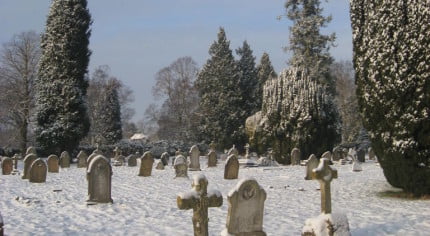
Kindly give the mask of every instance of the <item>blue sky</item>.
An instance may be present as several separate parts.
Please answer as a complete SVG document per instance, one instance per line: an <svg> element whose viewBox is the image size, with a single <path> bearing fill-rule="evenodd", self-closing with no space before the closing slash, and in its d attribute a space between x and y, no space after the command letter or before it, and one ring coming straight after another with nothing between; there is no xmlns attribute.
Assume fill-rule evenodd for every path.
<svg viewBox="0 0 430 236"><path fill-rule="evenodd" d="M230 48L234 50L241 46L244 40L248 41L258 62L263 52L268 52L277 73L284 69L289 56L282 48L288 44L290 22L285 18L277 21L276 17L284 13L284 0L98 0L89 0L88 6L93 20L90 48L92 52L89 71L100 65L109 65L111 69L111 74L121 80L134 90L135 101L132 105L136 111L135 121L141 119L145 109L153 100L151 89L154 84L154 76L156 72L181 56L191 56L201 67L209 57L208 52L209 47L216 39L219 27L225 27L227 38L231 41ZM10 40L14 34L24 31L33 30L40 33L44 31L44 27L51 0L0 0L0 43L4 43ZM323 1L324 15L332 14L333 20L323 32L333 32L337 34L336 47L331 50L332 55L338 60L350 60L352 56L352 36L349 15L349 0L331 0L327 3Z"/></svg>

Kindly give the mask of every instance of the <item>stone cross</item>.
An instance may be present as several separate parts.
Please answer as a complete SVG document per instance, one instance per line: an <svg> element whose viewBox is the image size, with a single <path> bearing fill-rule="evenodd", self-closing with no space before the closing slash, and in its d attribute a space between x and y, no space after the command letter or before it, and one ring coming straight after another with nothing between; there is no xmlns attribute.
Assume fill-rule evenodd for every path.
<svg viewBox="0 0 430 236"><path fill-rule="evenodd" d="M250 146L247 142L245 146L244 145L245 149L245 159L249 159L249 150Z"/></svg>
<svg viewBox="0 0 430 236"><path fill-rule="evenodd" d="M208 236L208 220L209 222L208 213L208 207L220 207L223 202L222 194L218 191L211 191L209 194L207 191L208 182L205 176L201 174L198 175L194 176L193 180L192 185L193 190L189 192L180 194L177 197L177 205L179 209L184 210L193 209L193 215L192 220L193 222L194 236Z"/></svg>
<svg viewBox="0 0 430 236"><path fill-rule="evenodd" d="M324 214L330 214L331 212L331 197L330 184L333 179L338 177L337 170L330 167L329 164L329 160L325 158L321 158L319 164L317 168L313 169L312 174L312 179L317 180L320 182L321 195L321 212Z"/></svg>

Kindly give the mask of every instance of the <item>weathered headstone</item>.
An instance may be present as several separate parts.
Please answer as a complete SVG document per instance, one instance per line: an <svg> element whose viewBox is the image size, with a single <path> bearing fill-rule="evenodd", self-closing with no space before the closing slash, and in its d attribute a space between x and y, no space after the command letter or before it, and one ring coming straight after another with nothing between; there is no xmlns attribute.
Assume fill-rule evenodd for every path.
<svg viewBox="0 0 430 236"><path fill-rule="evenodd" d="M228 156L233 155L235 155L237 159L239 154L239 153L234 144L230 150L229 150L227 154Z"/></svg>
<svg viewBox="0 0 430 236"><path fill-rule="evenodd" d="M137 166L137 158L139 153L138 152L135 154L129 155L127 159L128 159L128 166L131 167Z"/></svg>
<svg viewBox="0 0 430 236"><path fill-rule="evenodd" d="M70 163L71 159L69 153L67 151L63 151L60 156L60 167L63 168L68 168L70 167Z"/></svg>
<svg viewBox="0 0 430 236"><path fill-rule="evenodd" d="M372 147L369 147L368 150L369 160L375 160L375 156L376 156L374 151Z"/></svg>
<svg viewBox="0 0 430 236"><path fill-rule="evenodd" d="M19 173L18 168L18 160L22 159L21 158L18 154L14 154L12 158L10 159L12 159L14 163L14 167L13 174L15 174Z"/></svg>
<svg viewBox="0 0 430 236"><path fill-rule="evenodd" d="M227 218L226 228L222 233L222 235L241 235L264 236L267 234L263 230L264 203L266 199L266 191L259 185L255 179L250 178L239 181L235 188L227 196L229 206Z"/></svg>
<svg viewBox="0 0 430 236"><path fill-rule="evenodd" d="M182 155L177 155L175 159L174 166L173 164L175 171L175 178L180 177L188 177L187 170L188 172L188 167L186 158Z"/></svg>
<svg viewBox="0 0 430 236"><path fill-rule="evenodd" d="M337 174L337 170L330 167L329 164L329 160L325 158L321 158L319 164L317 168L313 169L312 174L312 179L317 180L318 180L320 184L321 194L321 213L326 214L330 214L331 212L331 195L330 184L332 180L338 176Z"/></svg>
<svg viewBox="0 0 430 236"><path fill-rule="evenodd" d="M156 169L159 170L164 170L165 168L165 167L161 160L159 161L157 161L156 165Z"/></svg>
<svg viewBox="0 0 430 236"><path fill-rule="evenodd" d="M306 173L305 180L311 180L312 178L312 173L313 169L317 168L319 164L319 161L314 154L311 154L306 163Z"/></svg>
<svg viewBox="0 0 430 236"><path fill-rule="evenodd" d="M2 158L1 165L2 171L2 175L10 175L12 173L13 169L13 162L11 158L7 157L3 159Z"/></svg>
<svg viewBox="0 0 430 236"><path fill-rule="evenodd" d="M325 158L329 160L330 161L332 161L332 153L329 151L327 151L323 153L321 157L321 158Z"/></svg>
<svg viewBox="0 0 430 236"><path fill-rule="evenodd" d="M219 207L223 204L223 199L221 193L215 190L208 193L207 191L208 181L204 175L201 174L194 176L192 184L193 191L180 194L177 197L177 205L179 209L184 210L193 209L193 215L192 220L193 222L194 236L208 236L208 220L209 222L208 213L208 207Z"/></svg>
<svg viewBox="0 0 430 236"><path fill-rule="evenodd" d="M24 167L22 179L28 179L29 177L29 172L31 164L37 159L37 156L34 154L28 154L24 159Z"/></svg>
<svg viewBox="0 0 430 236"><path fill-rule="evenodd" d="M98 156L94 157L88 165L87 177L88 183L88 198L87 202L104 203L113 203L111 196L111 186L112 172L112 168L107 158L101 155L96 155Z"/></svg>
<svg viewBox="0 0 430 236"><path fill-rule="evenodd" d="M300 149L296 148L293 148L291 152L291 165L300 165L301 154Z"/></svg>
<svg viewBox="0 0 430 236"><path fill-rule="evenodd" d="M144 153L141 159L141 164L138 177L139 176L143 176L146 177L151 176L153 163L154 163L154 160L152 156L151 152L148 151Z"/></svg>
<svg viewBox="0 0 430 236"><path fill-rule="evenodd" d="M77 156L78 162L77 167L80 168L85 168L87 166L87 162L88 156L85 152L81 150L78 154Z"/></svg>
<svg viewBox="0 0 430 236"><path fill-rule="evenodd" d="M31 146L27 148L26 151L26 156L30 154L33 154L37 156L37 153L35 147Z"/></svg>
<svg viewBox="0 0 430 236"><path fill-rule="evenodd" d="M213 151L216 151L216 144L213 140L209 145L209 149Z"/></svg>
<svg viewBox="0 0 430 236"><path fill-rule="evenodd" d="M216 167L217 163L217 155L215 151L211 150L208 154L208 167Z"/></svg>
<svg viewBox="0 0 430 236"><path fill-rule="evenodd" d="M341 147L337 146L338 147L333 148L332 156L332 160L334 161L338 161L343 158L343 151Z"/></svg>
<svg viewBox="0 0 430 236"><path fill-rule="evenodd" d="M160 159L164 166L167 166L168 164L168 163L170 156L168 152L163 152L160 158Z"/></svg>
<svg viewBox="0 0 430 236"><path fill-rule="evenodd" d="M47 161L48 168L48 172L53 173L58 173L59 171L59 160L58 156L54 155L49 155Z"/></svg>
<svg viewBox="0 0 430 236"><path fill-rule="evenodd" d="M237 157L233 154L231 154L227 159L225 166L224 177L224 179L237 179L238 177L239 167L239 163Z"/></svg>
<svg viewBox="0 0 430 236"><path fill-rule="evenodd" d="M45 162L42 159L38 158L31 164L29 171L29 182L36 183L42 183L46 182L47 170L47 166Z"/></svg>
<svg viewBox="0 0 430 236"><path fill-rule="evenodd" d="M359 148L357 152L357 160L360 162L365 162L365 155L366 153L364 148Z"/></svg>
<svg viewBox="0 0 430 236"><path fill-rule="evenodd" d="M193 145L190 150L190 159L189 170L192 171L200 171L200 153L199 149L197 145Z"/></svg>

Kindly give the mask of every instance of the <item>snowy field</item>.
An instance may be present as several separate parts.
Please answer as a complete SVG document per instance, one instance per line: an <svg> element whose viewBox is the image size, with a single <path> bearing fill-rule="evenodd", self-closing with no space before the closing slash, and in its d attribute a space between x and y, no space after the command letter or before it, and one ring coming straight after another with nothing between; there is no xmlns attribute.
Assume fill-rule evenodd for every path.
<svg viewBox="0 0 430 236"><path fill-rule="evenodd" d="M18 176L0 176L0 211L3 217L5 235L176 235L193 235L192 210L178 210L176 203L177 194L191 189L191 179L182 178L174 179L174 171L170 165L164 170L155 170L155 164L151 177L137 177L139 167L113 167L112 192L113 204L86 205L87 195L87 182L84 168L77 169L76 164L67 169L61 169L59 173L48 173L47 182L42 184L30 183ZM380 197L380 192L395 190L387 184L379 166L371 160L362 165L363 172L351 172L351 165L334 165L338 170L338 178L332 182L332 201L333 211L345 212L348 217L352 235L430 235L430 200L407 200L394 198ZM266 235L299 235L306 219L320 215L320 194L318 181L304 181L305 166L286 166L265 168L240 168L239 179L246 177L254 177L267 192L263 224ZM190 177L201 172L209 179L209 189L217 189L223 194L224 202L221 208L209 208L209 235L219 235L225 226L228 206L226 196L239 180L223 180L224 164L221 160L216 168L206 168L206 160L201 156L202 171L188 172ZM22 173L23 163L19 162L19 168Z"/></svg>

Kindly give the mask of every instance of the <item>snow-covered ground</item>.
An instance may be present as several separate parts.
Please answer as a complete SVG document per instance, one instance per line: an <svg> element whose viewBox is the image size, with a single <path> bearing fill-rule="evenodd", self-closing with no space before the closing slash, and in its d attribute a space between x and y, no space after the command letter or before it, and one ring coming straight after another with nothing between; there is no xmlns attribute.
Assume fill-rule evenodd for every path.
<svg viewBox="0 0 430 236"><path fill-rule="evenodd" d="M191 177L195 174L203 173L209 181L209 189L216 189L222 192L224 200L222 207L209 209L209 235L219 235L225 226L228 206L226 196L241 178L254 177L267 192L263 224L266 235L299 235L307 218L318 216L320 212L320 194L318 181L304 181L305 167L300 166L240 168L238 180L223 180L224 164L221 160L216 168L206 168L206 161L202 156L201 161L202 171L189 172L190 179L182 178L174 179L174 170L169 166L164 170L153 170L151 177L137 177L139 167L113 167L112 192L113 204L87 205L87 182L84 168L77 169L75 164L67 169L61 169L59 173L48 173L47 182L42 184L30 183L19 176L0 176L0 211L3 217L5 235L170 235L193 235L192 210L178 210L176 203L177 194L191 189ZM338 170L338 178L332 182L332 211L344 212L348 217L352 235L430 235L430 200L410 200L382 197L379 193L395 189L390 187L383 176L381 168L373 161L362 164L363 172L351 172L351 165L334 165ZM22 173L23 163L19 165Z"/></svg>

